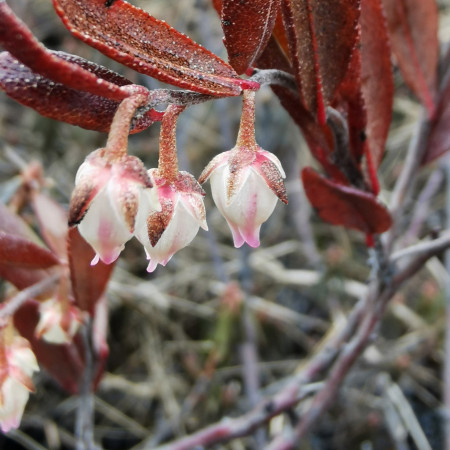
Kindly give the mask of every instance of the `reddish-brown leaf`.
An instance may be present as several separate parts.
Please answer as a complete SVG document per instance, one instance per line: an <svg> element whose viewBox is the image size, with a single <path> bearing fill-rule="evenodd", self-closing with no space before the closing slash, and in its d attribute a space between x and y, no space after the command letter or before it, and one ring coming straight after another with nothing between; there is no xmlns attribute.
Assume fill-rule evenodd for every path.
<svg viewBox="0 0 450 450"><path fill-rule="evenodd" d="M120 102L70 88L35 73L21 63L7 52L1 52L0 57L0 89L4 90L7 95L24 105L32 108L44 116L95 131L108 132L113 118ZM111 79L119 85L131 85L130 81L100 66L91 63L85 68L100 77L99 79ZM136 121L131 134L144 130L156 120L160 120L161 115L152 109L143 117ZM89 62L72 55L57 53L60 57L66 58L75 64L83 64Z"/></svg>
<svg viewBox="0 0 450 450"><path fill-rule="evenodd" d="M428 142L428 146L422 163L425 164L434 160L450 150L450 83L448 83L444 91L440 97L439 105L436 112L435 119L432 125Z"/></svg>
<svg viewBox="0 0 450 450"><path fill-rule="evenodd" d="M90 246L82 237L79 233L77 228L69 228L69 238L68 245L69 263L71 272L72 286L77 306L81 309L88 312L93 315L97 304L106 288L108 282L114 268L114 263L107 265L100 261L94 266L89 265L96 254Z"/></svg>
<svg viewBox="0 0 450 450"><path fill-rule="evenodd" d="M439 51L437 31L438 27L438 12L435 0L382 0L387 19L392 48L405 81L428 110L430 117L434 116L437 76L436 71Z"/></svg>
<svg viewBox="0 0 450 450"><path fill-rule="evenodd" d="M29 269L45 269L55 265L60 262L56 255L44 248L39 246L32 242L16 235L0 231L0 264Z"/></svg>
<svg viewBox="0 0 450 450"><path fill-rule="evenodd" d="M332 99L338 86L346 74L352 51L357 41L357 23L359 16L359 0L282 0L282 11L289 44L290 58L295 70L301 98L307 110L311 112L321 125L326 121L325 107Z"/></svg>
<svg viewBox="0 0 450 450"><path fill-rule="evenodd" d="M73 35L115 60L137 71L174 85L210 95L223 96L239 95L242 88L257 88L256 84L239 78L234 70L221 59L162 21L156 19L144 11L122 0L107 2L103 0L53 0L55 8L66 26Z"/></svg>
<svg viewBox="0 0 450 450"><path fill-rule="evenodd" d="M302 172L302 177L303 183L307 197L322 219L334 225L341 225L348 228L359 230L366 234L382 233L389 229L392 221L388 211L383 205L379 203L373 194L340 184L325 178L320 175L311 168L305 168Z"/></svg>
<svg viewBox="0 0 450 450"><path fill-rule="evenodd" d="M227 50L230 65L240 74L244 73L255 61L259 57L266 46L271 35L280 6L282 0L254 0L250 1L234 0L223 0L221 15L222 28L225 36L224 43Z"/></svg>
<svg viewBox="0 0 450 450"><path fill-rule="evenodd" d="M55 82L60 83L68 87L118 101L128 97L130 93L122 89L117 85L104 80L100 80L96 75L74 63L62 59L55 53L48 50L35 38L23 22L15 16L4 0L0 0L0 44L17 59L36 73Z"/></svg>
<svg viewBox="0 0 450 450"><path fill-rule="evenodd" d="M361 29L361 87L367 114L367 123L366 132L371 159L375 170L378 168L384 154L386 140L388 135L392 114L394 87L392 73L389 42L386 23L382 9L381 0L364 0L361 5L361 15L360 19Z"/></svg>
<svg viewBox="0 0 450 450"><path fill-rule="evenodd" d="M0 230L1 232L32 243L45 250L44 245L37 236L31 229L22 219L0 203ZM23 289L42 280L44 277L48 276L48 269L39 269L27 267L21 267L4 263L0 263L0 278L7 280L19 289Z"/></svg>
<svg viewBox="0 0 450 450"><path fill-rule="evenodd" d="M30 341L33 350L39 362L62 387L69 392L75 394L78 392L80 381L84 372L84 349L82 339L76 337L74 342L69 345L59 345L51 344L41 339L36 338L35 333L35 329L39 320L38 302L34 301L28 301L14 314L14 323L20 334Z"/></svg>

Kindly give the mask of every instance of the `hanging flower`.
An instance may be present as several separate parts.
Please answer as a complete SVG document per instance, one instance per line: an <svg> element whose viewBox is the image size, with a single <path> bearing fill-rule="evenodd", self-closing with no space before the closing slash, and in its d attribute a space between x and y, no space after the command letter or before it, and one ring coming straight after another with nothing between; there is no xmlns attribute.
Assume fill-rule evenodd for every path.
<svg viewBox="0 0 450 450"><path fill-rule="evenodd" d="M24 338L17 335L10 324L0 330L0 428L5 433L11 430L19 427L25 406L28 400L30 392L34 391L34 387L32 382L31 377L34 372L39 370L35 356L31 349L28 341Z"/></svg>
<svg viewBox="0 0 450 450"><path fill-rule="evenodd" d="M147 214L139 214L136 227L136 236L144 246L149 262L147 272L153 272L159 264L165 266L174 253L188 245L195 237L200 227L207 230L206 217L203 201L204 191L192 175L186 172L179 172L175 180L169 181L162 176L158 169L151 169L148 174L157 190L161 207L161 212L154 211Z"/></svg>
<svg viewBox="0 0 450 450"><path fill-rule="evenodd" d="M283 181L285 175L280 162L274 154L264 150L257 145L254 135L254 101L255 93L251 91L245 91L243 109L239 133L236 146L231 150L217 155L204 170L199 178L199 182L203 183L210 179L213 198L216 205L227 221L232 233L235 247L241 247L245 242L252 247L258 247L260 243L259 236L261 226L271 215L276 205L278 199L287 204L286 190Z"/></svg>
<svg viewBox="0 0 450 450"><path fill-rule="evenodd" d="M152 183L157 190L161 211L149 210L141 208L137 217L135 234L144 247L149 260L148 271L153 272L158 264L165 265L177 251L188 245L195 237L200 227L207 230L205 209L203 202L204 191L192 175L183 171L178 171L178 166L175 134L177 117L184 107L170 105L166 111L162 120L161 127L159 163L158 169L152 169L147 172Z"/></svg>
<svg viewBox="0 0 450 450"><path fill-rule="evenodd" d="M112 124L106 147L93 152L86 159L77 172L74 189L69 208L69 226L78 225L81 236L96 250L96 255L90 265L96 264L100 259L107 264L111 263L117 259L125 244L133 235L135 227L135 221L138 209L143 208L147 210L158 210L159 206L156 194L142 161L135 157L127 155L127 140L130 122L137 107L144 100L131 97L124 100L119 107Z"/></svg>

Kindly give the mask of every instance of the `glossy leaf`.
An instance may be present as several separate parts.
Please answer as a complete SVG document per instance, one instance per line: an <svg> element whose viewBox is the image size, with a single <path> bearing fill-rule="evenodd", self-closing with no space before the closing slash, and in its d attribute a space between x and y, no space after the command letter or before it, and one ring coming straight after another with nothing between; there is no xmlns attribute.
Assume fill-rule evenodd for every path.
<svg viewBox="0 0 450 450"><path fill-rule="evenodd" d="M428 142L428 146L423 160L423 164L429 163L449 151L450 151L450 126L449 128L450 120L450 83L448 83L444 91L440 97L440 100L438 108L436 112L436 120L432 125Z"/></svg>
<svg viewBox="0 0 450 450"><path fill-rule="evenodd" d="M100 261L94 266L89 265L95 256L95 252L79 233L77 228L69 228L69 240L68 244L69 262L71 272L72 286L76 303L79 308L93 315L97 304L104 292L110 277L114 268L114 264L107 265Z"/></svg>
<svg viewBox="0 0 450 450"><path fill-rule="evenodd" d="M1 52L0 57L0 89L4 90L6 94L23 105L33 108L43 116L95 131L107 132L120 102L70 88L35 73L21 63L7 52ZM102 79L109 79L120 85L131 85L130 81L100 66L77 57L57 52L58 57L69 59L73 64L83 65ZM160 119L161 115L152 109L143 117L137 120L131 133L135 133L144 130L156 120Z"/></svg>
<svg viewBox="0 0 450 450"><path fill-rule="evenodd" d="M95 74L83 68L79 65L63 59L57 54L46 49L32 34L25 24L15 16L4 0L0 0L0 44L18 60L33 72L55 82L63 84L67 87L118 101L122 100L131 94L127 91L122 89L117 85L104 80L100 81Z"/></svg>
<svg viewBox="0 0 450 450"><path fill-rule="evenodd" d="M326 118L325 108L334 96L335 92L346 73L352 52L357 40L357 23L359 15L359 0L282 0L282 7L283 16L289 44L290 59L294 67L301 97L304 105L321 124L325 124Z"/></svg>
<svg viewBox="0 0 450 450"><path fill-rule="evenodd" d="M122 0L107 2L103 0L53 0L55 8L66 26L73 35L115 60L137 71L171 84L198 92L219 96L240 95L242 88L258 88L257 84L240 79L232 68L218 57L162 21L157 19L140 9Z"/></svg>
<svg viewBox="0 0 450 450"><path fill-rule="evenodd" d="M243 2L240 0L223 0L221 12L221 23L225 38L224 43L227 50L229 63L239 74L244 73L255 61L260 55L266 46L271 35L280 6L282 0L253 0L250 2Z"/></svg>
<svg viewBox="0 0 450 450"><path fill-rule="evenodd" d="M322 219L334 225L341 225L347 228L355 229L367 234L383 233L390 228L392 221L388 211L383 205L379 203L373 194L356 189L352 187L339 184L323 177L310 168L305 168L302 172L302 179L306 194L311 204L315 208Z"/></svg>
<svg viewBox="0 0 450 450"><path fill-rule="evenodd" d="M439 52L437 31L438 27L438 12L435 0L382 0L387 19L392 48L405 81L428 110L430 117L434 116L437 76L436 71Z"/></svg>

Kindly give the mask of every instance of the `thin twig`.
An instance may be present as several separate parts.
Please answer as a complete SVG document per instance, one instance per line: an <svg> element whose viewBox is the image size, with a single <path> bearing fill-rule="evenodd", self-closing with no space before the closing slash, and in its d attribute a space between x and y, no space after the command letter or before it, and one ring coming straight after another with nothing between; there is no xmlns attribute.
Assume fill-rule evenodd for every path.
<svg viewBox="0 0 450 450"><path fill-rule="evenodd" d="M57 282L61 278L61 273L57 272L32 285L29 287L22 290L17 294L6 302L1 305L0 312L0 322L4 319L6 319L13 315L26 301L32 299L45 293L51 289Z"/></svg>
<svg viewBox="0 0 450 450"><path fill-rule="evenodd" d="M94 362L91 339L92 333L92 321L89 317L86 324L82 327L81 332L83 339L85 354L85 368L82 379L80 380L79 393L79 401L77 411L75 429L76 441L76 450L91 450L100 448L94 442L94 433L93 429L94 423L94 402L92 390L93 390L94 366Z"/></svg>

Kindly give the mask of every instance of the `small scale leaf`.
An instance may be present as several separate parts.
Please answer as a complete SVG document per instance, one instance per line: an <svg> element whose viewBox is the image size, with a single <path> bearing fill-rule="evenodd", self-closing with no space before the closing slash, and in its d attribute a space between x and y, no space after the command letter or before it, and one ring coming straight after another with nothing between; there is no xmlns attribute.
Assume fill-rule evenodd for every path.
<svg viewBox="0 0 450 450"><path fill-rule="evenodd" d="M33 72L7 52L1 52L0 57L0 89L4 90L7 95L22 104L32 108L44 116L88 129L103 132L108 132L113 118L120 102L102 97L90 93L72 89ZM89 69L94 74L98 75L100 80L108 78L122 85L131 85L131 82L117 74L95 64L74 56L55 52L59 56L69 59L72 63L82 65L89 62ZM152 109L135 123L131 133L135 133L144 130L156 120L160 120L160 114Z"/></svg>
<svg viewBox="0 0 450 450"><path fill-rule="evenodd" d="M435 110L435 102L437 79L437 66L439 49L437 32L438 28L438 10L435 0L383 0L384 10L386 14L392 49L396 57L397 63L405 81L428 110L430 117L433 117Z"/></svg>
<svg viewBox="0 0 450 450"><path fill-rule="evenodd" d="M225 36L224 43L228 53L229 64L240 74L244 73L255 61L260 55L266 46L271 35L280 6L282 0L253 0L250 2L243 2L240 0L222 0L221 18L222 28Z"/></svg>
<svg viewBox="0 0 450 450"><path fill-rule="evenodd" d="M61 17L65 25L74 36L90 45L111 58L137 71L171 84L198 92L219 96L228 96L239 95L243 88L257 88L256 84L239 78L234 70L221 59L170 26L166 23L153 17L144 11L122 0L109 3L104 0L53 0L56 11Z"/></svg>
<svg viewBox="0 0 450 450"><path fill-rule="evenodd" d="M307 197L322 219L334 225L339 225L349 228L359 230L366 234L374 234L386 232L390 228L392 221L388 211L376 198L373 194L359 190L350 186L346 186L325 178L320 175L311 168L305 168L302 172L302 177L303 183Z"/></svg>

